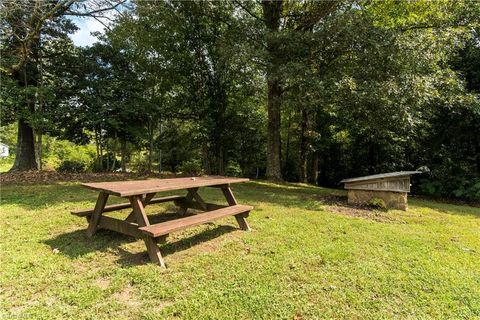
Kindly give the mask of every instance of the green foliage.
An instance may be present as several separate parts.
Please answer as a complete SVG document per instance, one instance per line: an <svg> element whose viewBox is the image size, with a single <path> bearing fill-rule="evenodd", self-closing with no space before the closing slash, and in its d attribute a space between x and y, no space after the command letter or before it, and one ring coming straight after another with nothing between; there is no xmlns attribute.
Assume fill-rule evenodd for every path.
<svg viewBox="0 0 480 320"><path fill-rule="evenodd" d="M4 157L0 158L0 173L3 172L7 172L12 168L14 161L14 155L11 154L9 157Z"/></svg>
<svg viewBox="0 0 480 320"><path fill-rule="evenodd" d="M144 154L141 152L137 152L131 155L130 162L129 162L131 170L135 172L144 173L148 171L148 161Z"/></svg>
<svg viewBox="0 0 480 320"><path fill-rule="evenodd" d="M7 32L2 52L1 121L7 125L21 118L44 137L43 163L45 168L56 168L65 160L81 161L94 171L116 171L122 158L133 171L148 171L148 162L161 164L162 170L198 172L263 177L274 152L267 153L267 140L281 136L280 154L275 159L281 161L282 175L288 181L309 181L325 186L336 186L342 178L426 166L433 172L414 192L475 200L480 170L480 129L479 32L478 19L480 7L475 1L394 1L309 1L276 2L214 1L139 1L116 17L104 34L98 36L99 42L87 48L76 48L66 35L76 27L63 16L48 22L40 32L40 42L29 52L27 82L10 68L20 57L19 43L12 32ZM4 25L7 31L28 29L32 3L17 7L13 2ZM10 141L14 153L17 127L11 125L0 128L0 140ZM272 102L279 105L280 115L274 119L269 109ZM268 12L278 16L278 25L271 20ZM202 159L194 169L190 159ZM47 3L37 9L43 10L52 5Z"/></svg>
<svg viewBox="0 0 480 320"><path fill-rule="evenodd" d="M386 205L383 199L377 198L372 198L365 204L370 208L380 210L386 210Z"/></svg>
<svg viewBox="0 0 480 320"><path fill-rule="evenodd" d="M229 161L226 167L226 168L225 172L227 176L239 177L242 176L242 170L240 166L237 162L233 161Z"/></svg>
<svg viewBox="0 0 480 320"><path fill-rule="evenodd" d="M187 160L182 162L178 168L179 172L180 172L186 175L197 176L203 174L204 172L202 168L202 164L200 160L194 159L190 160Z"/></svg>
<svg viewBox="0 0 480 320"><path fill-rule="evenodd" d="M86 167L85 163L82 162L77 160L66 160L62 161L57 169L57 171L61 172L76 173L80 173L85 171Z"/></svg>
<svg viewBox="0 0 480 320"><path fill-rule="evenodd" d="M419 193L437 197L458 198L467 200L478 201L480 200L480 179L474 179L467 177L455 176L453 177L449 175L439 176L438 175L429 179L423 179L418 182Z"/></svg>

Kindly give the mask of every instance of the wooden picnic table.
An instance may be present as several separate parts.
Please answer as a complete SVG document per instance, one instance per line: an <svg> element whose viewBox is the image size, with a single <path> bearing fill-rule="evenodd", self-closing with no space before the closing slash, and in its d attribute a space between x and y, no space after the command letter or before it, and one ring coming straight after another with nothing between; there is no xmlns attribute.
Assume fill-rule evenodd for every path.
<svg viewBox="0 0 480 320"><path fill-rule="evenodd" d="M92 237L99 228L107 229L138 238L143 238L151 261L165 267L164 261L160 252L157 242L164 242L169 233L216 220L228 216L234 216L242 230L250 230L246 218L253 207L245 205L238 204L229 185L236 183L246 182L250 179L215 176L207 176L205 177L196 177L126 181L91 183L82 183L82 186L98 191L99 195L94 209L71 211L74 215L86 217L88 222L87 236ZM145 212L145 207L150 204L167 202L174 201L179 208L177 219L159 223L151 224L149 218ZM224 205L205 202L198 192L200 187L216 187L222 191L228 205ZM128 208L133 208L132 212L123 220L104 215L104 213ZM105 206L110 195L129 199L129 203ZM155 198L156 193L176 190L187 190L186 196L177 195ZM203 211L202 213L186 216L188 208Z"/></svg>

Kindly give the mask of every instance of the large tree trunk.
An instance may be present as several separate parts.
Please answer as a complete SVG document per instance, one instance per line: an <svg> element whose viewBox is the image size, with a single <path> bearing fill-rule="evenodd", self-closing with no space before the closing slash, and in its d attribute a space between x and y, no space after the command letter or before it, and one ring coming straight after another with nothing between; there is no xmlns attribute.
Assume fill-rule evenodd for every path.
<svg viewBox="0 0 480 320"><path fill-rule="evenodd" d="M281 122L281 89L278 80L268 80L268 100L267 104L268 112L268 125L267 148L267 170L266 174L268 179L275 180L282 180L281 169L281 136L280 132Z"/></svg>
<svg viewBox="0 0 480 320"><path fill-rule="evenodd" d="M267 99L268 121L267 150L267 170L266 174L268 179L275 180L282 180L281 169L281 136L280 132L281 124L281 114L282 94L283 92L278 72L281 62L279 58L281 55L279 47L279 42L274 35L279 31L281 15L282 1L262 1L263 13L263 17L267 28L270 34L267 37L268 68L266 73L268 94Z"/></svg>
<svg viewBox="0 0 480 320"><path fill-rule="evenodd" d="M19 117L18 124L17 146L14 164L10 171L17 171L38 170L38 166L36 154L34 133L32 127L23 116ZM21 69L13 73L13 75L19 86L25 89L24 108L20 113L25 112L32 115L35 111L35 95L33 95L29 92L28 87L34 87L38 86L38 76L39 76L37 63L40 43L39 38L35 39L31 49L31 53L32 59Z"/></svg>
<svg viewBox="0 0 480 320"><path fill-rule="evenodd" d="M149 140L148 159L148 167L147 169L150 174L152 171L153 151L153 147L154 131L153 123L151 119L149 119L148 126L149 135L148 133Z"/></svg>
<svg viewBox="0 0 480 320"><path fill-rule="evenodd" d="M300 127L301 125L300 132L300 182L305 183L307 183L307 160L308 144L306 134L308 126L308 114L307 112L304 108L301 113L301 118L302 116Z"/></svg>
<svg viewBox="0 0 480 320"><path fill-rule="evenodd" d="M38 170L35 150L34 143L34 135L32 127L26 123L26 122L22 117L18 121L18 125L17 146L15 160L13 167L10 171L15 171Z"/></svg>
<svg viewBox="0 0 480 320"><path fill-rule="evenodd" d="M316 152L313 156L312 171L312 177L311 175L312 182L313 184L318 185L318 180L319 162L319 156Z"/></svg>

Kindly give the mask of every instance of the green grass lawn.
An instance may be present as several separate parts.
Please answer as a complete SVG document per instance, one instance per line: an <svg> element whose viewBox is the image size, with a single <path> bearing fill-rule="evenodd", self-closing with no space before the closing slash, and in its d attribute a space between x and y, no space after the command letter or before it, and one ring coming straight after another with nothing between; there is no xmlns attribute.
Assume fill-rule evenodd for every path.
<svg viewBox="0 0 480 320"><path fill-rule="evenodd" d="M73 182L42 185L3 186L1 194L0 283L0 318L65 319L303 319L331 318L364 319L394 318L411 319L465 319L480 318L480 208L410 199L410 211L372 212L350 208L331 195L344 195L341 191L291 184L277 185L257 181L233 187L240 203L254 205L254 209L248 219L253 231L245 232L238 229L233 217L170 235L166 244L160 246L169 269L162 269L149 262L143 242L107 231L99 231L91 240L85 237L86 220L68 214L70 210L93 206L97 195ZM208 200L221 200L217 189L204 189L199 192ZM146 210L150 213L173 210L168 205L153 205Z"/></svg>

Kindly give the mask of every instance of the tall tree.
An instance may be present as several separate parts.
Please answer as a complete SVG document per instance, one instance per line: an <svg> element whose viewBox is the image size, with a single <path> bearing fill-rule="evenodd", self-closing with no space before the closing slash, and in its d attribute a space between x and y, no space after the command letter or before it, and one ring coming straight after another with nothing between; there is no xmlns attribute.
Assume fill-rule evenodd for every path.
<svg viewBox="0 0 480 320"><path fill-rule="evenodd" d="M0 10L1 14L2 44L1 49L2 59L1 72L13 79L19 87L24 89L24 97L17 110L18 134L15 163L12 170L27 170L38 169L38 163L36 157L34 141L34 132L30 117L34 112L38 97L35 93L39 80L39 70L38 66L41 49L43 45L43 35L49 30L55 29L58 36L74 30L67 20L67 16L73 15L98 17L102 12L115 8L126 1L118 1L98 0L85 3L81 1L67 0L47 1L39 0L31 1L24 0L20 1L5 1L1 3Z"/></svg>

